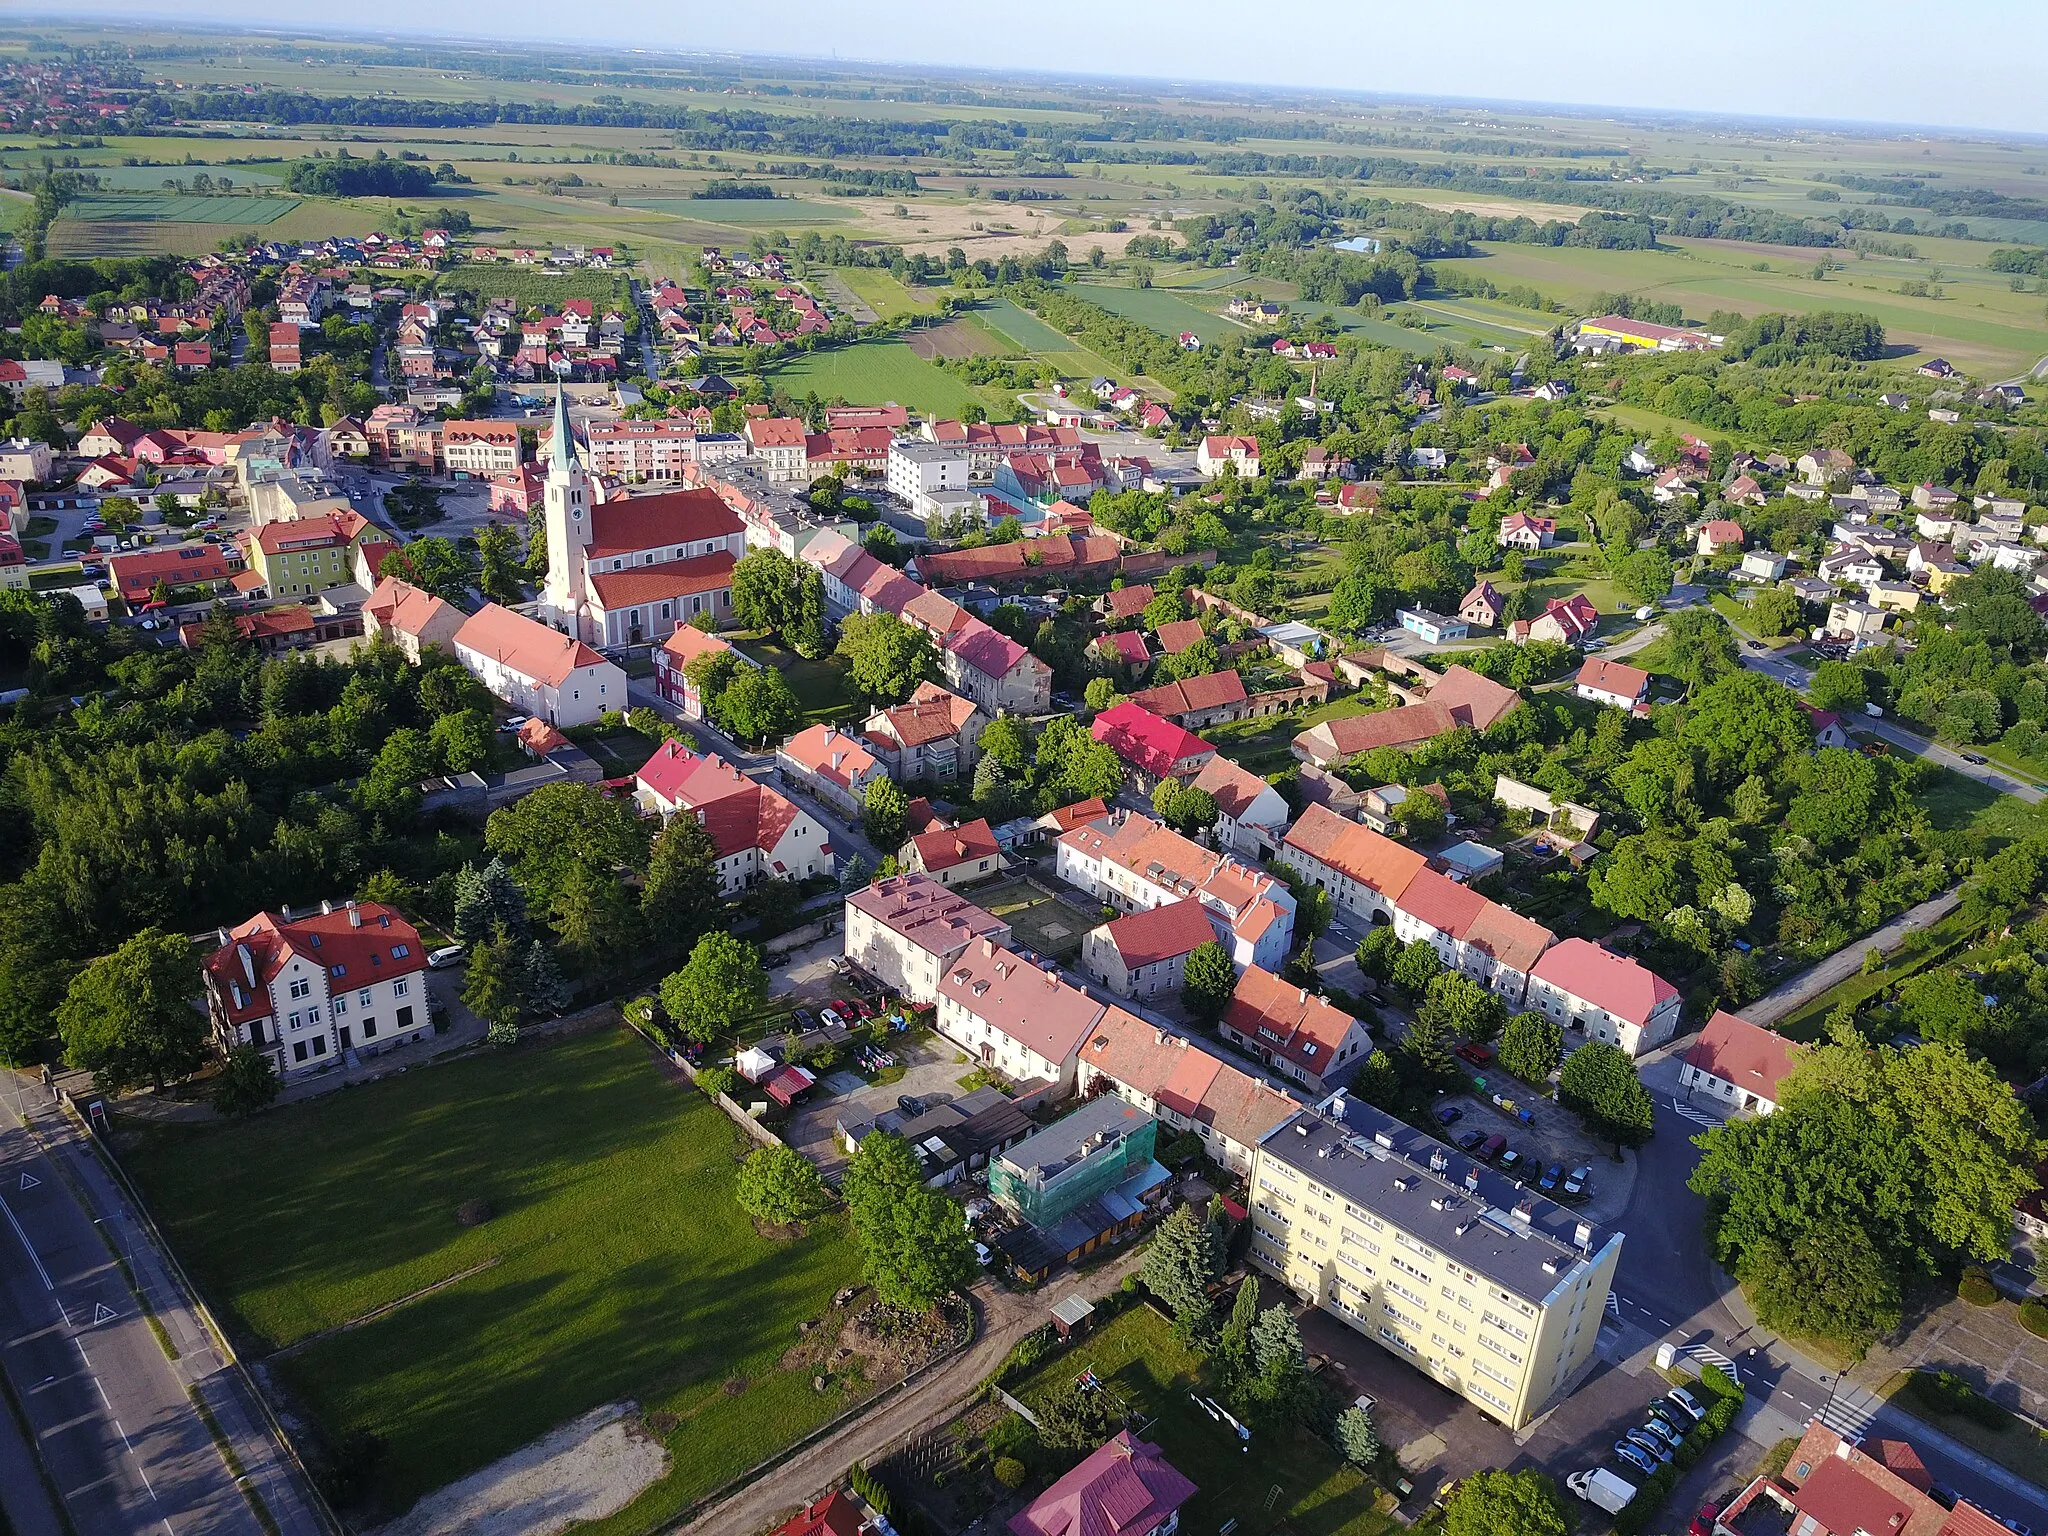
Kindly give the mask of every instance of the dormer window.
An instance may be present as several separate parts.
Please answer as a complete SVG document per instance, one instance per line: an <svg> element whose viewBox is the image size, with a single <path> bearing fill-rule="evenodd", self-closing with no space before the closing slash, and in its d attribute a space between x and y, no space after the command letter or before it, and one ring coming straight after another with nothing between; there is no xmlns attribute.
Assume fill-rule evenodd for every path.
<svg viewBox="0 0 2048 1536"><path fill-rule="evenodd" d="M339 978L345 975L345 965L337 964L330 967L330 974L334 977Z"/></svg>

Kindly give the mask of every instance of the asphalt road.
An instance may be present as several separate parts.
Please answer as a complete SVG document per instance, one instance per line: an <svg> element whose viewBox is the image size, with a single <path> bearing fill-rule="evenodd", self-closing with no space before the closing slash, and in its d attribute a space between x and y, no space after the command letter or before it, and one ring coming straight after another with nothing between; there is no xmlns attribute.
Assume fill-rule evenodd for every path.
<svg viewBox="0 0 2048 1536"><path fill-rule="evenodd" d="M0 1137L0 1347L0 1361L27 1414L46 1467L78 1531L96 1533L238 1533L261 1536L261 1527L241 1495L90 1217L53 1164L24 1131L10 1126Z"/></svg>

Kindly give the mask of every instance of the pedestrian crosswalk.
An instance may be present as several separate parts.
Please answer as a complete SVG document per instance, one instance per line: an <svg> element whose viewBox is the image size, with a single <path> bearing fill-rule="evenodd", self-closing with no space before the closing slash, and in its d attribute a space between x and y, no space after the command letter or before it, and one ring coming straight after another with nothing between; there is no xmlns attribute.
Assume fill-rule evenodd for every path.
<svg viewBox="0 0 2048 1536"><path fill-rule="evenodd" d="M1671 1107L1676 1114L1685 1119L1704 1128L1713 1128L1719 1126L1722 1121L1674 1097L1671 1101Z"/></svg>
<svg viewBox="0 0 2048 1536"><path fill-rule="evenodd" d="M1823 1423L1845 1438L1860 1442L1869 1431L1876 1418L1880 1404L1878 1400L1852 1387L1837 1391L1825 1405L1818 1416Z"/></svg>
<svg viewBox="0 0 2048 1536"><path fill-rule="evenodd" d="M1734 1361L1725 1355L1704 1345L1687 1345L1682 1348L1683 1355L1702 1365L1713 1365L1728 1375L1731 1380L1739 1383L1740 1377Z"/></svg>
<svg viewBox="0 0 2048 1536"><path fill-rule="evenodd" d="M1609 1315L1617 1320L1621 1319L1621 1310L1619 1298L1610 1290L1606 1297L1606 1310Z"/></svg>

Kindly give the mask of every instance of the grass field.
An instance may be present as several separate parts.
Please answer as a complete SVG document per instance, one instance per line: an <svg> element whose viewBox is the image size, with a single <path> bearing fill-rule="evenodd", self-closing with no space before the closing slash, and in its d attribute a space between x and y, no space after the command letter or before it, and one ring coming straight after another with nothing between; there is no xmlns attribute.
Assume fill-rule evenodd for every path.
<svg viewBox="0 0 2048 1536"><path fill-rule="evenodd" d="M1013 344L1020 351L1039 353L1066 351L1075 347L1073 340L1009 299L999 299L980 303L976 312L986 325Z"/></svg>
<svg viewBox="0 0 2048 1536"><path fill-rule="evenodd" d="M733 637L745 654L762 665L782 673L804 712L806 724L845 721L861 706L845 680L845 663L833 652L812 661L762 636L754 637Z"/></svg>
<svg viewBox="0 0 2048 1536"><path fill-rule="evenodd" d="M303 1343L270 1368L327 1435L375 1434L383 1445L370 1477L376 1508L388 1515L599 1404L627 1397L678 1414L669 1475L600 1530L642 1531L840 1409L842 1392L813 1393L809 1373L777 1368L800 1319L820 1315L857 1268L850 1241L837 1218L790 1243L763 1239L730 1200L739 1134L712 1103L666 1078L635 1036L603 1029L546 1047L491 1053L404 1074L226 1126L151 1131L130 1164L199 1286L253 1354ZM313 1336L486 1262L492 1266L341 1335ZM457 1205L486 1199L496 1215L476 1228L457 1223Z"/></svg>
<svg viewBox="0 0 2048 1536"><path fill-rule="evenodd" d="M557 306L568 299L587 299L598 305L628 306L629 292L626 279L618 273L599 271L546 272L508 263L466 263L451 270L442 280L444 288L472 292L483 298L505 298L524 306Z"/></svg>
<svg viewBox="0 0 2048 1536"><path fill-rule="evenodd" d="M1255 1431L1250 1446L1241 1445L1234 1432L1192 1405L1190 1391L1214 1392L1202 1360L1175 1340L1170 1323L1146 1306L1133 1307L1011 1390L1029 1405L1089 1369L1146 1424L1144 1433L1199 1489L1181 1511L1182 1529L1192 1532L1231 1530L1234 1536L1264 1536L1284 1530L1299 1536L1379 1536L1393 1527L1389 1518L1375 1511L1373 1485L1327 1446L1301 1430Z"/></svg>
<svg viewBox="0 0 2048 1536"><path fill-rule="evenodd" d="M293 197L198 196L156 192L109 192L82 195L66 207L66 216L84 221L157 221L251 226L272 224L298 207L300 199Z"/></svg>
<svg viewBox="0 0 2048 1536"><path fill-rule="evenodd" d="M1223 755L1253 773L1267 775L1281 771L1293 761L1289 750L1295 736L1320 722L1370 712L1372 702L1360 694L1347 694L1304 714L1242 720L1204 727L1203 737Z"/></svg>
<svg viewBox="0 0 2048 1536"><path fill-rule="evenodd" d="M716 199L685 197L651 197L626 200L628 205L708 223L767 228L796 228L856 218L858 211L846 202L819 202L800 199Z"/></svg>
<svg viewBox="0 0 2048 1536"><path fill-rule="evenodd" d="M985 403L969 385L920 358L903 341L866 341L801 355L773 367L767 375L771 383L799 396L812 392L828 399L837 397L864 402L894 401L919 412L955 417L971 406Z"/></svg>
<svg viewBox="0 0 2048 1536"><path fill-rule="evenodd" d="M1066 961L1079 954L1083 934L1091 924L1087 913L1067 905L1021 879L977 888L973 898L977 905L1010 923L1018 943L1049 958Z"/></svg>
<svg viewBox="0 0 2048 1536"><path fill-rule="evenodd" d="M909 312L925 312L932 308L937 296L936 290L908 286L886 271L874 268L850 268L834 268L835 273L853 293L863 300L883 319Z"/></svg>
<svg viewBox="0 0 2048 1536"><path fill-rule="evenodd" d="M1191 331L1208 344L1228 336L1242 338L1243 331L1213 311L1199 307L1167 289L1141 289L1100 284L1076 284L1074 294L1121 316L1138 321L1172 338L1184 331Z"/></svg>

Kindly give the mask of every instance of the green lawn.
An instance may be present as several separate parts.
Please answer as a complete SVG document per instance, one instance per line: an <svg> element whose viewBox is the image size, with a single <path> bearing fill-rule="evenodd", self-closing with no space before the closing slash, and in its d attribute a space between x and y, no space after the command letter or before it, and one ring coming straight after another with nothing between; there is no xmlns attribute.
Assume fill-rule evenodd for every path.
<svg viewBox="0 0 2048 1536"><path fill-rule="evenodd" d="M840 280L884 319L907 312L923 312L931 309L937 296L936 290L909 287L884 269L851 267L833 269Z"/></svg>
<svg viewBox="0 0 2048 1536"><path fill-rule="evenodd" d="M915 355L904 341L865 341L801 355L770 368L769 380L799 398L808 393L865 404L893 401L920 412L955 417L981 401L968 384Z"/></svg>
<svg viewBox="0 0 2048 1536"><path fill-rule="evenodd" d="M598 1404L623 1398L677 1414L670 1474L598 1531L641 1532L672 1518L692 1500L843 1408L845 1388L813 1393L809 1368L779 1369L801 1319L820 1316L858 1267L844 1226L830 1218L793 1243L762 1239L730 1199L740 1135L711 1103L666 1078L634 1035L603 1029L550 1046L491 1053L417 1070L226 1126L151 1131L130 1163L160 1221L219 1316L252 1356L298 1342L490 1260L495 1265L358 1328L311 1343L270 1366L295 1403L326 1435L375 1434L382 1448L370 1476L372 1515L395 1515L424 1493L478 1469ZM490 1202L493 1220L465 1229L454 1213L473 1198Z"/></svg>
<svg viewBox="0 0 2048 1536"><path fill-rule="evenodd" d="M1092 921L1084 912L1062 903L1022 879L978 887L973 898L977 905L1010 923L1018 942L1052 959L1066 961L1078 955L1083 935Z"/></svg>
<svg viewBox="0 0 2048 1536"><path fill-rule="evenodd" d="M1201 308L1172 291L1156 288L1146 289L1083 283L1075 285L1073 294L1123 317L1136 320L1169 337L1176 337L1183 331L1191 331L1210 345L1226 337L1243 337L1243 331L1212 310Z"/></svg>
<svg viewBox="0 0 2048 1536"><path fill-rule="evenodd" d="M1076 343L1031 312L1005 298L981 302L975 311L994 332L1013 343L1018 350L1043 353L1071 349Z"/></svg>
<svg viewBox="0 0 2048 1536"><path fill-rule="evenodd" d="M1182 1510L1182 1529L1207 1534L1230 1528L1235 1536L1263 1536L1284 1530L1298 1536L1379 1536L1393 1525L1373 1508L1374 1488L1364 1475L1341 1461L1333 1449L1303 1431L1255 1431L1248 1447L1189 1400L1191 1389L1214 1393L1201 1358L1175 1340L1170 1323L1149 1308L1137 1305L1058 1357L1011 1391L1031 1406L1088 1368L1145 1424L1144 1434L1199 1490Z"/></svg>
<svg viewBox="0 0 2048 1536"><path fill-rule="evenodd" d="M765 637L735 638L741 650L763 666L781 672L804 710L806 723L841 722L864 707L847 683L845 663L833 652L812 661Z"/></svg>
<svg viewBox="0 0 2048 1536"><path fill-rule="evenodd" d="M1219 750L1220 754L1256 774L1268 775L1281 771L1293 761L1289 750L1294 738L1310 727L1327 720L1365 713L1373 708L1372 700L1363 694L1346 694L1303 714L1243 720L1208 726L1199 734Z"/></svg>

